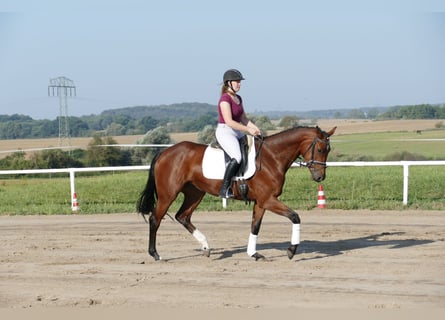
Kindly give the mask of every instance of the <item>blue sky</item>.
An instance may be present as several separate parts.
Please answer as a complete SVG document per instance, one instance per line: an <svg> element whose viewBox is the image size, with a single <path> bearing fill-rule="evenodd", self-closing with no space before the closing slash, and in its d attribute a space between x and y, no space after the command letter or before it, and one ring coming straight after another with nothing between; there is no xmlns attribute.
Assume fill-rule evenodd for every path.
<svg viewBox="0 0 445 320"><path fill-rule="evenodd" d="M138 105L152 105L191 102L217 103L223 72L229 68L238 68L245 76L241 91L247 112L275 110L293 110L297 111L445 102L445 3L439 0L309 1L178 1L165 0L156 2L139 0L117 1L88 0L66 1L41 0L37 1L3 0L0 4L0 114L25 114L37 119L55 119L59 113L58 100L47 96L48 79L64 76L73 80L77 88L77 97L68 100L69 114L76 116L99 113L103 110Z"/></svg>

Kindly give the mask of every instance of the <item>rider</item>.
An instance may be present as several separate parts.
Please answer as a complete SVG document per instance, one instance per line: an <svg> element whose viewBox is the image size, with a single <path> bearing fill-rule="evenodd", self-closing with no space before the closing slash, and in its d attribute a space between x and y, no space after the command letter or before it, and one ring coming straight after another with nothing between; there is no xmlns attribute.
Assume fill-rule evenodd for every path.
<svg viewBox="0 0 445 320"><path fill-rule="evenodd" d="M239 139L247 133L253 136L261 135L260 129L251 121L247 118L244 110L241 96L236 93L240 90L241 80L245 80L240 71L233 69L228 69L223 76L223 83L221 91L221 96L218 105L218 123L216 131L216 138L220 145L229 156L231 158L227 165L222 185L218 196L224 198L234 198L231 186L232 177L236 174L241 162L241 153Z"/></svg>

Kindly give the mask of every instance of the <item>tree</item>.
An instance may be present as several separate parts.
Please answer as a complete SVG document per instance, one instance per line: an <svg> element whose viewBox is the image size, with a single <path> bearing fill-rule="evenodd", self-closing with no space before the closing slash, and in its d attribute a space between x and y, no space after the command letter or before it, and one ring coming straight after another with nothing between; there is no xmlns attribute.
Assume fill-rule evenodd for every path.
<svg viewBox="0 0 445 320"><path fill-rule="evenodd" d="M376 108L372 108L370 109L369 109L366 115L367 118L370 119L376 119L379 113L378 109Z"/></svg>
<svg viewBox="0 0 445 320"><path fill-rule="evenodd" d="M282 118L279 123L278 126L286 129L294 127L298 125L298 117L294 116L286 116Z"/></svg>
<svg viewBox="0 0 445 320"><path fill-rule="evenodd" d="M347 118L352 119L365 119L366 117L365 113L362 110L358 109L353 109L348 112Z"/></svg>
<svg viewBox="0 0 445 320"><path fill-rule="evenodd" d="M58 121L45 120L41 120L38 124L33 126L31 134L32 137L37 138L54 137L58 136Z"/></svg>
<svg viewBox="0 0 445 320"><path fill-rule="evenodd" d="M81 119L77 117L69 117L69 121L70 135L75 137L84 136L88 135L90 131L87 123Z"/></svg>
<svg viewBox="0 0 445 320"><path fill-rule="evenodd" d="M124 126L122 124L114 123L114 122L108 126L105 131L105 134L108 136L115 136L124 135L126 130Z"/></svg>
<svg viewBox="0 0 445 320"><path fill-rule="evenodd" d="M445 104L443 104L438 108L437 113L437 118L440 119L445 119Z"/></svg>
<svg viewBox="0 0 445 320"><path fill-rule="evenodd" d="M198 143L206 144L210 144L216 141L215 132L215 127L211 125L208 125L204 127L203 130L198 133L197 138Z"/></svg>
<svg viewBox="0 0 445 320"><path fill-rule="evenodd" d="M340 119L342 116L341 112L337 111L335 112L334 113L334 118L336 119Z"/></svg>
<svg viewBox="0 0 445 320"><path fill-rule="evenodd" d="M141 138L137 142L137 144L171 144L172 140L165 127L161 126L149 131ZM163 149L162 147L138 147L133 152L133 163L149 164L153 158L159 151Z"/></svg>
<svg viewBox="0 0 445 320"><path fill-rule="evenodd" d="M252 120L260 129L263 136L266 136L267 134L267 130L273 130L277 128L275 127L267 116L262 115L262 116L257 117L253 117Z"/></svg>
<svg viewBox="0 0 445 320"><path fill-rule="evenodd" d="M18 170L29 169L29 163L25 158L25 152L20 151L7 156L3 159L0 160L0 168L5 169L14 170Z"/></svg>
<svg viewBox="0 0 445 320"><path fill-rule="evenodd" d="M100 136L96 135L88 145L86 155L86 159L87 165L96 167L105 166L115 166L123 164L125 158L129 158L123 155L118 147L113 147L112 145L117 143L113 138L108 136L103 139Z"/></svg>
<svg viewBox="0 0 445 320"><path fill-rule="evenodd" d="M33 163L35 168L46 168L50 169L55 168L64 168L79 167L83 167L83 163L71 157L70 152L66 152L59 149L53 149L51 150L44 150L40 152L36 153L32 155L31 160Z"/></svg>
<svg viewBox="0 0 445 320"><path fill-rule="evenodd" d="M153 118L150 116L145 116L143 117L137 121L137 127L141 127L139 128L144 131L141 132L146 132L153 129L158 125L158 121Z"/></svg>

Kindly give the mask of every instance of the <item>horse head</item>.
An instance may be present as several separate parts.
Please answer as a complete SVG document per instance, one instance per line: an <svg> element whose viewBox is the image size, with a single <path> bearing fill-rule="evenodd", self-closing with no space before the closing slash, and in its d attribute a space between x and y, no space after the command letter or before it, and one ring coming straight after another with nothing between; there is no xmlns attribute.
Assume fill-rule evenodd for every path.
<svg viewBox="0 0 445 320"><path fill-rule="evenodd" d="M320 182L324 180L326 175L325 176L326 163L328 155L330 151L330 136L333 135L337 127L332 128L329 132L322 131L318 126L314 129L316 134L308 136L307 141L303 146L303 151L302 156L306 162L305 165L310 170L312 178L315 182Z"/></svg>

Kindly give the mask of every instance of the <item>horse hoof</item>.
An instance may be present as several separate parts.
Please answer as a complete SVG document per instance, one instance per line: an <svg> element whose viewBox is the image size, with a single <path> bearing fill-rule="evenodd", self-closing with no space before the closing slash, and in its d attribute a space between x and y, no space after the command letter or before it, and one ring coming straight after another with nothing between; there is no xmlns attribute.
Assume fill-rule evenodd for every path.
<svg viewBox="0 0 445 320"><path fill-rule="evenodd" d="M255 259L255 261L262 260L266 260L265 256L262 255L256 252L257 253L254 253L251 257Z"/></svg>
<svg viewBox="0 0 445 320"><path fill-rule="evenodd" d="M163 259L159 256L157 252L149 252L149 255L153 257L155 261L158 261Z"/></svg>
<svg viewBox="0 0 445 320"><path fill-rule="evenodd" d="M289 260L292 260L294 256L294 252L293 254L288 248L287 253Z"/></svg>
<svg viewBox="0 0 445 320"><path fill-rule="evenodd" d="M210 251L212 250L208 249L202 249L203 253L204 256L209 257L210 257L210 253L212 253Z"/></svg>
<svg viewBox="0 0 445 320"><path fill-rule="evenodd" d="M291 260L294 256L296 252L298 245L291 245L287 250L287 254L289 259Z"/></svg>

